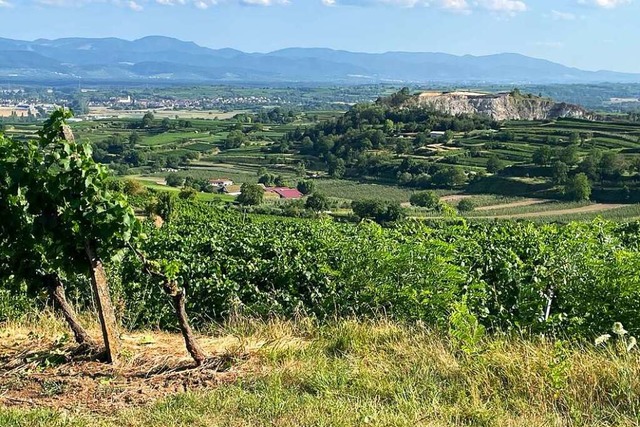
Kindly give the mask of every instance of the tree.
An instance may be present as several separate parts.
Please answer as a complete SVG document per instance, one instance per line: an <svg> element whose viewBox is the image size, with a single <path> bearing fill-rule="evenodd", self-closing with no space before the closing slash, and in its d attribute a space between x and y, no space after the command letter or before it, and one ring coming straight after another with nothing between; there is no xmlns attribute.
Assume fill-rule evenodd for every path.
<svg viewBox="0 0 640 427"><path fill-rule="evenodd" d="M461 200L460 201L457 206L458 211L461 212L469 212L473 211L476 207L476 204L470 199L466 198Z"/></svg>
<svg viewBox="0 0 640 427"><path fill-rule="evenodd" d="M450 130L446 130L444 134L444 139L447 143L452 141L454 137L454 132Z"/></svg>
<svg viewBox="0 0 640 427"><path fill-rule="evenodd" d="M320 212L325 211L329 209L329 202L326 196L320 193L312 193L307 199L305 203L305 208L311 210L315 212Z"/></svg>
<svg viewBox="0 0 640 427"><path fill-rule="evenodd" d="M130 133L128 139L130 145L133 146L141 142L141 138L138 132L134 131Z"/></svg>
<svg viewBox="0 0 640 427"><path fill-rule="evenodd" d="M224 144L224 148L229 149L238 148L245 144L247 139L245 135L242 131L238 130L232 130L227 136Z"/></svg>
<svg viewBox="0 0 640 427"><path fill-rule="evenodd" d="M536 150L533 154L532 159L534 163L541 166L545 166L549 164L553 157L553 152L549 146L543 145Z"/></svg>
<svg viewBox="0 0 640 427"><path fill-rule="evenodd" d="M152 112L148 112L144 114L144 115L141 122L141 127L144 128L148 128L152 126L154 120L154 116Z"/></svg>
<svg viewBox="0 0 640 427"><path fill-rule="evenodd" d="M315 184L313 181L309 180L298 181L297 187L298 191L305 195L313 193L315 188Z"/></svg>
<svg viewBox="0 0 640 427"><path fill-rule="evenodd" d="M435 173L431 179L431 182L436 185L451 188L464 184L466 181L466 177L465 173L461 169L454 167L446 167L439 170Z"/></svg>
<svg viewBox="0 0 640 427"><path fill-rule="evenodd" d="M337 158L330 162L328 166L328 171L331 177L337 178L341 178L345 173L346 171L346 167L345 163L343 159Z"/></svg>
<svg viewBox="0 0 640 427"><path fill-rule="evenodd" d="M266 173L265 173L258 178L258 183L264 184L266 186L273 186L276 179L276 176L272 174Z"/></svg>
<svg viewBox="0 0 640 427"><path fill-rule="evenodd" d="M375 200L364 200L360 201L352 201L352 209L355 215L363 219L371 219L379 223L384 223L393 222L403 218L405 214L399 202Z"/></svg>
<svg viewBox="0 0 640 427"><path fill-rule="evenodd" d="M185 180L185 179L179 176L178 174L174 173L169 173L165 179L166 185L173 187L180 187L184 184Z"/></svg>
<svg viewBox="0 0 640 427"><path fill-rule="evenodd" d="M561 150L559 154L559 159L566 164L570 166L576 165L579 161L578 152L578 145L570 145Z"/></svg>
<svg viewBox="0 0 640 427"><path fill-rule="evenodd" d="M570 196L573 200L578 201L585 201L589 200L592 191L591 184L586 174L582 173L578 173L567 182L565 189L566 194Z"/></svg>
<svg viewBox="0 0 640 427"><path fill-rule="evenodd" d="M553 164L552 171L552 177L553 183L557 185L566 183L568 178L569 168L564 162L558 160Z"/></svg>
<svg viewBox="0 0 640 427"><path fill-rule="evenodd" d="M123 190L124 194L131 196L136 196L142 194L146 192L146 188L139 182L131 179L127 179L124 183Z"/></svg>
<svg viewBox="0 0 640 427"><path fill-rule="evenodd" d="M264 192L263 188L256 184L244 183L241 187L241 194L236 198L237 202L244 206L251 206L260 205L263 200Z"/></svg>
<svg viewBox="0 0 640 427"><path fill-rule="evenodd" d="M601 159L599 163L600 174L604 177L615 180L619 179L625 171L626 167L627 167L621 155L612 151L610 151L603 154Z"/></svg>
<svg viewBox="0 0 640 427"><path fill-rule="evenodd" d="M505 167L504 166L501 160L495 155L491 155L488 160L487 163L487 172L492 173L496 173L503 169Z"/></svg>
<svg viewBox="0 0 640 427"><path fill-rule="evenodd" d="M172 125L171 120L167 117L166 117L161 121L161 125L163 129L167 130L171 129Z"/></svg>
<svg viewBox="0 0 640 427"><path fill-rule="evenodd" d="M410 202L412 206L425 207L425 208L434 209L440 204L440 199L438 195L433 191L425 191L421 192L413 193L410 197Z"/></svg>
<svg viewBox="0 0 640 427"><path fill-rule="evenodd" d="M587 175L591 180L596 181L600 179L600 168L602 157L603 157L601 151L596 149L597 150L591 150L587 156L582 161L579 166L579 170Z"/></svg>

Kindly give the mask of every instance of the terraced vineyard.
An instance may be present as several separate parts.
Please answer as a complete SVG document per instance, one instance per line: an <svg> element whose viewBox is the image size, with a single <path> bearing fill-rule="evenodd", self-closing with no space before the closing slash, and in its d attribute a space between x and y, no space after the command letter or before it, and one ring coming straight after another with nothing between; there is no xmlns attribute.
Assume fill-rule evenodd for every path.
<svg viewBox="0 0 640 427"><path fill-rule="evenodd" d="M572 119L559 119L552 121L515 121L493 124L485 129L452 130L445 138L429 135L425 122L394 122L394 126L360 118L355 119L360 133L382 132L383 140L380 147L354 148L319 156L305 148L304 136L314 128L349 116L339 112L324 111L311 114L298 113L279 123L255 123L256 117L245 113L224 120L208 119L156 118L143 127L138 117L74 122L72 126L78 139L91 143L99 160L112 165L120 174L129 176L154 189L169 189L161 183L169 173L201 180L226 177L237 183L256 183L262 173L280 176L291 185L306 177L313 177L316 190L346 207L352 200L381 199L400 203L407 207L411 193L425 189L434 189L442 196L458 194L470 197L477 210L463 215L475 218L524 218L546 220L590 218L600 215L614 219L638 217L638 209L626 204L640 202L640 123L618 119L614 121L592 121ZM591 182L591 201L572 203L565 194L565 181L580 172L586 172ZM38 137L36 124L16 124L7 126L6 133L11 137L24 139ZM438 170L460 170L460 183L430 182ZM344 174L333 174L327 159L344 157L347 152ZM439 217L438 213L413 208L408 214L419 217ZM434 127L460 120L464 129L465 118L449 118ZM365 116L372 107L364 105L356 117ZM565 164L564 178L558 176L558 162ZM200 197L205 200L217 199L214 195L202 193ZM456 208L458 199L444 201ZM243 138L238 144L233 142L234 134ZM341 135L328 135L335 140Z"/></svg>

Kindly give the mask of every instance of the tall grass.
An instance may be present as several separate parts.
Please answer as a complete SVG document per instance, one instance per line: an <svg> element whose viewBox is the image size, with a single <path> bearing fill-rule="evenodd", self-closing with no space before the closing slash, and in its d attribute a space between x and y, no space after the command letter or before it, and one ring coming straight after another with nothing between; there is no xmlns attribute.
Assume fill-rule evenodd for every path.
<svg viewBox="0 0 640 427"><path fill-rule="evenodd" d="M257 322L237 317L233 322L212 329L211 333L267 343L251 354L237 382L207 391L178 394L145 408L132 408L107 415L85 413L71 414L40 409L30 410L0 409L0 425L27 426L253 426L544 426L638 425L640 413L640 358L637 353L618 352L586 343L576 344L533 337L509 336L482 338L471 352L447 333L426 328L418 324L401 324L382 319L373 321L344 320L321 325L310 319Z"/></svg>

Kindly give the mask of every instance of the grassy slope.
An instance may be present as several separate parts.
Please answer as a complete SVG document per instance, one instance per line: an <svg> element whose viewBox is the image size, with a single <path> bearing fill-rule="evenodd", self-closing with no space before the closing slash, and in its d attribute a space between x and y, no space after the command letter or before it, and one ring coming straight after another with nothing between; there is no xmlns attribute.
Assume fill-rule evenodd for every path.
<svg viewBox="0 0 640 427"><path fill-rule="evenodd" d="M640 357L637 352L627 353L538 339L528 340L516 337L485 339L472 355L464 352L450 337L418 326L404 326L388 321L343 321L322 326L304 318L295 323L276 321L265 324L240 320L212 332L239 338L238 352L243 352L242 343L259 341L264 343L245 363L246 373L236 382L209 391L179 394L145 408L133 408L108 414L66 413L39 409L0 409L0 425L23 426L319 426L437 426L460 425L485 426L503 425L520 426L565 425L582 426L605 425L637 425L640 414Z"/></svg>

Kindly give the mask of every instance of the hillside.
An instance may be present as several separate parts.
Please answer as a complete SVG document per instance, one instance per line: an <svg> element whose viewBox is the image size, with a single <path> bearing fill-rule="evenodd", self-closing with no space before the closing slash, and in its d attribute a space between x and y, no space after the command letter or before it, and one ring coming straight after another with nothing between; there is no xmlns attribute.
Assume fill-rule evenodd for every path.
<svg viewBox="0 0 640 427"><path fill-rule="evenodd" d="M469 92L424 92L416 95L404 103L404 107L410 108L417 107L425 107L443 113L453 115L468 114L489 116L496 121L515 120L547 120L561 118L592 119L593 115L580 106L563 103L558 103L550 99L520 94L517 90L509 93L490 94Z"/></svg>
<svg viewBox="0 0 640 427"><path fill-rule="evenodd" d="M329 82L358 84L383 82L475 83L492 84L619 82L640 82L640 75L603 71L585 71L544 60L508 53L483 56L459 56L441 53L411 52L362 53L314 48L290 48L267 53L247 53L232 49L213 49L166 37L153 36L131 41L114 38L69 38L53 40L41 39L30 41L0 39L0 77L28 81L64 81L82 79L91 81L220 82Z"/></svg>

